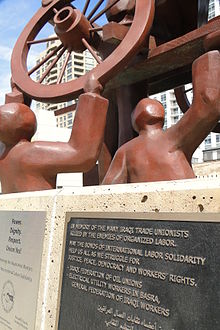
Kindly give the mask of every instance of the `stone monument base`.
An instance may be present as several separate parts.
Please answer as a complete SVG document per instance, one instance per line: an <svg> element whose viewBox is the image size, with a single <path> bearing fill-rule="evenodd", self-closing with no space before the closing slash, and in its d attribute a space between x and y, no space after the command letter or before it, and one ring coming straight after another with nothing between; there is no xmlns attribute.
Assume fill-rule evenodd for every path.
<svg viewBox="0 0 220 330"><path fill-rule="evenodd" d="M0 288L1 292L0 313L0 329L35 329L40 330L57 329L61 330L150 329L158 330L163 329L209 329L216 330L220 328L220 320L218 312L219 276L219 256L217 252L219 245L220 199L220 180L210 179L204 180L195 179L180 181L92 187L4 195L0 196L0 209L1 219L5 226L1 235L6 238L0 253ZM35 315L27 322L28 316L17 308L29 285L33 285L32 296L27 303L33 304L31 313ZM19 247L30 252L22 257L10 250L12 246L15 250ZM14 271L19 267L23 267L22 272ZM19 277L20 290L16 285ZM4 246L10 246L9 251ZM31 264L30 269L24 269Z"/></svg>

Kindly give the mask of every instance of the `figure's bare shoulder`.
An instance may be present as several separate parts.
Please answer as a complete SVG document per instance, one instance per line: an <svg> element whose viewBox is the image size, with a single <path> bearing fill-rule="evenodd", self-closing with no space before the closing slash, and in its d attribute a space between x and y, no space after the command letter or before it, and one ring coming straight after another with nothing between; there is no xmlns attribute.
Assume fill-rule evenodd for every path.
<svg viewBox="0 0 220 330"><path fill-rule="evenodd" d="M113 184L126 183L127 181L127 177L126 158L126 145L122 145L117 151L111 163L103 181L102 184Z"/></svg>
<svg viewBox="0 0 220 330"><path fill-rule="evenodd" d="M128 143L128 142L119 147L115 154L115 157L122 159L123 158L126 156L127 149L129 148Z"/></svg>
<svg viewBox="0 0 220 330"><path fill-rule="evenodd" d="M34 165L32 164L36 153L35 150L36 148L35 143L34 143L27 141L21 141L14 146L11 152L13 159L13 161L17 163L17 164L21 164L22 168L25 165Z"/></svg>

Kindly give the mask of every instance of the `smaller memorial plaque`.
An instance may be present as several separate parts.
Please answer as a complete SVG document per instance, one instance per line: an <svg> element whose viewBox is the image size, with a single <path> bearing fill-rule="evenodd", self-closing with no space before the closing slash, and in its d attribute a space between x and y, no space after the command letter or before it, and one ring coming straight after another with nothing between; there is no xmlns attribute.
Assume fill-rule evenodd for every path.
<svg viewBox="0 0 220 330"><path fill-rule="evenodd" d="M36 307L38 295L39 281L45 226L45 212L13 211L0 211L0 221L1 225L0 236L0 330L19 330L23 329L30 330L35 330Z"/></svg>
<svg viewBox="0 0 220 330"><path fill-rule="evenodd" d="M84 219L71 217L67 227L67 231L59 322L59 330L103 330L107 329L134 330L205 330L209 329L216 330L220 329L219 299L220 293L220 271L219 267L220 261L219 251L220 247L220 224L211 220L206 222L126 219Z"/></svg>

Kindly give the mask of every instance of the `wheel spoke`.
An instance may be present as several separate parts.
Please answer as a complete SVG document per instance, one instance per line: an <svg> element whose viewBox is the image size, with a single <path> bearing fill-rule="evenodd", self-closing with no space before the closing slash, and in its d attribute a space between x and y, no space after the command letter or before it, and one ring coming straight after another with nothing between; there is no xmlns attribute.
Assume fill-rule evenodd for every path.
<svg viewBox="0 0 220 330"><path fill-rule="evenodd" d="M89 31L92 32L96 32L104 30L103 29L103 27L97 27L93 28L90 28Z"/></svg>
<svg viewBox="0 0 220 330"><path fill-rule="evenodd" d="M85 15L89 5L90 1L91 0L87 0L84 7L82 12L83 14L84 15Z"/></svg>
<svg viewBox="0 0 220 330"><path fill-rule="evenodd" d="M57 84L60 84L62 80L65 70L71 54L71 50L70 52L69 50L66 56L65 61L64 63L61 71L57 81Z"/></svg>
<svg viewBox="0 0 220 330"><path fill-rule="evenodd" d="M63 48L57 56L47 68L45 72L38 82L41 83L49 73L52 69L63 54L66 50L66 49L64 46Z"/></svg>
<svg viewBox="0 0 220 330"><path fill-rule="evenodd" d="M101 60L98 56L93 49L85 39L83 37L82 42L84 45L95 59L99 64L102 62Z"/></svg>
<svg viewBox="0 0 220 330"><path fill-rule="evenodd" d="M27 41L28 46L29 45L42 43L51 41L55 40L59 40L59 38L57 37L50 37L52 38L38 39L40 40Z"/></svg>
<svg viewBox="0 0 220 330"><path fill-rule="evenodd" d="M99 0L95 7L93 9L87 17L88 20L90 20L90 19L95 13L102 4L104 1L105 0Z"/></svg>
<svg viewBox="0 0 220 330"><path fill-rule="evenodd" d="M118 2L121 0L116 0L114 1L113 2L113 3L108 5L108 6L103 9L103 10L90 20L91 25L93 23L104 14L112 7Z"/></svg>
<svg viewBox="0 0 220 330"><path fill-rule="evenodd" d="M33 73L39 68L53 56L63 47L63 44L60 45L55 48L57 49L55 49L51 52L40 62L29 71L28 72L29 77L32 73Z"/></svg>

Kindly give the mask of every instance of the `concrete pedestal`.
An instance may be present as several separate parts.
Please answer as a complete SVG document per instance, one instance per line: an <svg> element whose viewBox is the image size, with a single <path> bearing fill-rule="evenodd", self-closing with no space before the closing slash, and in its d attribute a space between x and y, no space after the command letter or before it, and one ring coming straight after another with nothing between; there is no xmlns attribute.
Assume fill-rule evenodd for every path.
<svg viewBox="0 0 220 330"><path fill-rule="evenodd" d="M120 185L91 187L63 190L58 190L2 195L0 197L0 211L46 211L46 225L41 266L40 278L37 302L37 308L35 329L42 330L57 329L58 325L63 268L63 260L65 249L66 227L66 217L69 212L82 216L86 216L95 218L116 217L125 217L128 219L136 218L152 220L175 219L175 221L182 220L204 221L209 220L211 215L212 221L219 221L220 217L220 180L210 179L204 180L195 179L181 181Z"/></svg>

